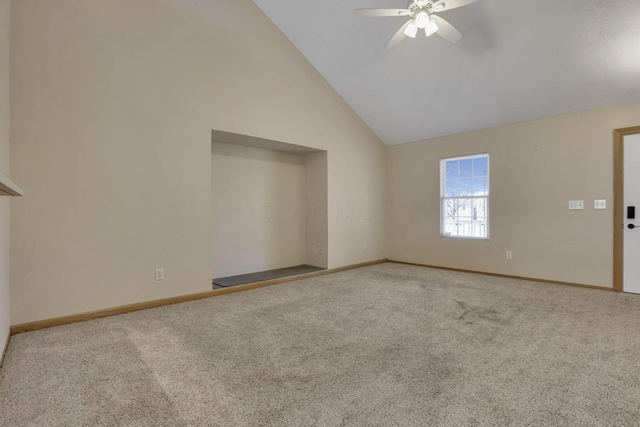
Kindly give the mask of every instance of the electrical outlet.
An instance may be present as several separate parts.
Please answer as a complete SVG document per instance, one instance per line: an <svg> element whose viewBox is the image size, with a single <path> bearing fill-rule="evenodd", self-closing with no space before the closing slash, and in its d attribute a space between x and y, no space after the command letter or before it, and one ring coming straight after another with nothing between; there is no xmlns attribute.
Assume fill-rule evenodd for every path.
<svg viewBox="0 0 640 427"><path fill-rule="evenodd" d="M569 210L583 210L584 208L584 200L572 200L568 202L569 207L568 205Z"/></svg>
<svg viewBox="0 0 640 427"><path fill-rule="evenodd" d="M155 273L155 280L158 281L164 280L164 268L156 268Z"/></svg>
<svg viewBox="0 0 640 427"><path fill-rule="evenodd" d="M506 251L506 259L508 260L512 260L512 251Z"/></svg>
<svg viewBox="0 0 640 427"><path fill-rule="evenodd" d="M606 209L606 200L594 200L594 209Z"/></svg>

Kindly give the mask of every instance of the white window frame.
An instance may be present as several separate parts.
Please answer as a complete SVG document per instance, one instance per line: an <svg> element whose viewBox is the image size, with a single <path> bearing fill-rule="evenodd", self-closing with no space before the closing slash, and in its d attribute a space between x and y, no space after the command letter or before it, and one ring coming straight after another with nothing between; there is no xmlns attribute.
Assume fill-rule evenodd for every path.
<svg viewBox="0 0 640 427"><path fill-rule="evenodd" d="M488 152L475 154L459 156L440 159L440 235L445 238L483 240L489 240L490 206L490 156ZM474 160L472 159L487 158L487 187L485 195L469 195L453 197L445 197L446 183L446 162L456 160ZM459 235L447 234L445 230L446 225L444 209L445 209L445 201L453 199L486 199L485 205L486 219L484 227L487 236Z"/></svg>

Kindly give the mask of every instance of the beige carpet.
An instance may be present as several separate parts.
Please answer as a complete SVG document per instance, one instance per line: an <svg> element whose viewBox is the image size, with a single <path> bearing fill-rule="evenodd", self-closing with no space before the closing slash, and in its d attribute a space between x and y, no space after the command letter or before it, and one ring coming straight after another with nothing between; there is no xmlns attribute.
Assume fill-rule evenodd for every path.
<svg viewBox="0 0 640 427"><path fill-rule="evenodd" d="M340 273L214 298L13 336L0 377L0 426L460 426L640 426L640 297L629 295L387 263Z"/></svg>

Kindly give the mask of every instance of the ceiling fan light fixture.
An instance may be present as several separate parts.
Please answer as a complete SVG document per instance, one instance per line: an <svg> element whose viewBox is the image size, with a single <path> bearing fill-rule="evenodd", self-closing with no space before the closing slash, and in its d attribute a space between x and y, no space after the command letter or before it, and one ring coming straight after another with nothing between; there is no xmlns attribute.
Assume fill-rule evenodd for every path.
<svg viewBox="0 0 640 427"><path fill-rule="evenodd" d="M430 21L430 18L427 12L423 10L422 10L416 14L414 20L417 27L417 28L422 29L426 28Z"/></svg>
<svg viewBox="0 0 640 427"><path fill-rule="evenodd" d="M439 28L438 27L435 20L436 19L430 18L428 25L425 28L425 32L427 37L437 32Z"/></svg>
<svg viewBox="0 0 640 427"><path fill-rule="evenodd" d="M418 27L414 21L411 21L407 26L404 31L404 34L409 37L414 38L416 37L418 31Z"/></svg>

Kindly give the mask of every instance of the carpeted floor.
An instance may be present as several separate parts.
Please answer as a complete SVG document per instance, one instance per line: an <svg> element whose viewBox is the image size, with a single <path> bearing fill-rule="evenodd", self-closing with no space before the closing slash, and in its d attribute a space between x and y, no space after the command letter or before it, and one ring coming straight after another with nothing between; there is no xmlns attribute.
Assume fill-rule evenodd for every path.
<svg viewBox="0 0 640 427"><path fill-rule="evenodd" d="M224 296L13 336L0 375L0 426L535 426L640 426L640 297L622 294L388 263Z"/></svg>

